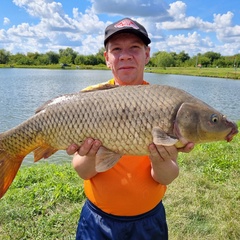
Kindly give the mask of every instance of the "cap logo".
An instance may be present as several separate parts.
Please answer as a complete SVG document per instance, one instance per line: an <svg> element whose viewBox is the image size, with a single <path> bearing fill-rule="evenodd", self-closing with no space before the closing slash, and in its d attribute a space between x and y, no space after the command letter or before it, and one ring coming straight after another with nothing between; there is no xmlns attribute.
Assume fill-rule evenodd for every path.
<svg viewBox="0 0 240 240"><path fill-rule="evenodd" d="M130 27L135 29L139 29L139 27L132 21L128 19L125 19L114 25L115 28L117 28Z"/></svg>

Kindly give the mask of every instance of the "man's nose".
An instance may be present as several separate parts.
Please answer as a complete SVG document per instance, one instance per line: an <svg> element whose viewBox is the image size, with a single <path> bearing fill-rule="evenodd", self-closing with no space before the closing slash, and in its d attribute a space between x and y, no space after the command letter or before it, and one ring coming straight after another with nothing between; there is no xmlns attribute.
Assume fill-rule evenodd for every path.
<svg viewBox="0 0 240 240"><path fill-rule="evenodd" d="M120 55L120 60L127 60L132 59L132 53L131 55L130 51L126 50L123 50Z"/></svg>

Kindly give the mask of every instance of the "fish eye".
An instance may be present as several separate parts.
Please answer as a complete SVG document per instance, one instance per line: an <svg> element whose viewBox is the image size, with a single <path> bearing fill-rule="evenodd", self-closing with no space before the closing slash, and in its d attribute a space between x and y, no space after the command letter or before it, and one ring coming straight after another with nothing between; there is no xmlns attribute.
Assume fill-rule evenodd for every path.
<svg viewBox="0 0 240 240"><path fill-rule="evenodd" d="M217 115L216 114L212 114L211 117L211 122L213 123L217 123L219 119Z"/></svg>

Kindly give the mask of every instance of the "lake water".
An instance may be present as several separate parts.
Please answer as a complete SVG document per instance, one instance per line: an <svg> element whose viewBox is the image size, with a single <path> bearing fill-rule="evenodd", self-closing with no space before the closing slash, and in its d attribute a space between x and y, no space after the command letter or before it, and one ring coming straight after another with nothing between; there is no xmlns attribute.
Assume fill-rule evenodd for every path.
<svg viewBox="0 0 240 240"><path fill-rule="evenodd" d="M106 81L112 77L111 71L99 70L53 70L31 69L18 69L12 68L10 69L0 69L0 132L5 131L15 126L28 118L34 114L35 109L41 105L46 101L58 95L69 93L76 92L87 86ZM149 73L145 73L145 79L152 84L157 84L174 86L185 90L206 102L210 105L226 115L233 120L240 120L240 81L236 80L214 78L198 77L175 75L168 75ZM70 158L63 150L51 156L50 161L61 161L64 159L69 160ZM32 162L34 156L28 155L24 162L27 163Z"/></svg>

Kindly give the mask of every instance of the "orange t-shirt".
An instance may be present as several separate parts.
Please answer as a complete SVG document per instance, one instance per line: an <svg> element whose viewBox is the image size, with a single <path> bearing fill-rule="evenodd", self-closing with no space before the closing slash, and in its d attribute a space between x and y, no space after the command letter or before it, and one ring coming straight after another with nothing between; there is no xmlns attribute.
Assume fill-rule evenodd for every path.
<svg viewBox="0 0 240 240"><path fill-rule="evenodd" d="M164 195L167 187L158 183L151 177L151 164L149 156L132 156L124 155L114 167L104 172L99 173L90 179L84 181L84 187L87 198L95 205L103 211L110 214L121 216L135 216L149 211L155 207L160 202ZM108 84L115 84L113 79L108 82ZM94 89L96 87L90 87L86 90ZM143 84L149 84L145 80Z"/></svg>

